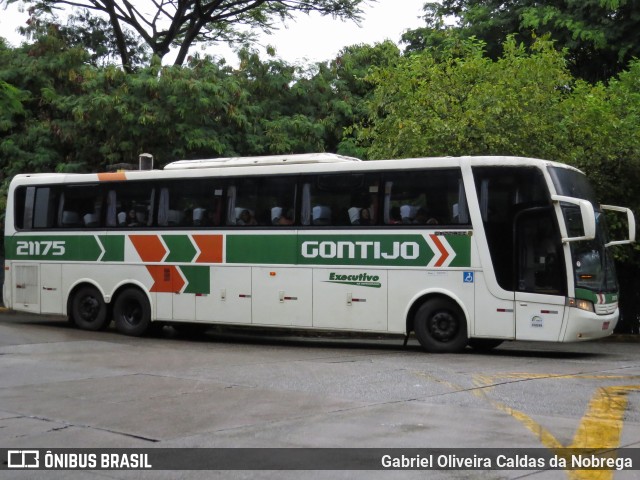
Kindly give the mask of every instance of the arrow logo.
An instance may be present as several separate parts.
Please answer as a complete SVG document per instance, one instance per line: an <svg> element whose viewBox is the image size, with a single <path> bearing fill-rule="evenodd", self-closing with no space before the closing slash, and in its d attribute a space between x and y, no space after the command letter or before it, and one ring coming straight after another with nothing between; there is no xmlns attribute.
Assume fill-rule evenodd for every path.
<svg viewBox="0 0 640 480"><path fill-rule="evenodd" d="M430 267L448 267L456 257L456 253L445 237L433 234L424 237L435 255L429 262L427 266Z"/></svg>

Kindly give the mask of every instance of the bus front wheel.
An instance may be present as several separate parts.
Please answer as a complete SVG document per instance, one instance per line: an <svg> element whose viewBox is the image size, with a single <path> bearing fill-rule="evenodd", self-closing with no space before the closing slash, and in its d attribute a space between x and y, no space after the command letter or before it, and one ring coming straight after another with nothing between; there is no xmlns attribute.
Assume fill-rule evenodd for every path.
<svg viewBox="0 0 640 480"><path fill-rule="evenodd" d="M120 333L131 336L142 336L147 330L151 322L151 310L149 302L146 295L140 290L136 288L127 288L120 293L116 298L113 311L116 328Z"/></svg>
<svg viewBox="0 0 640 480"><path fill-rule="evenodd" d="M468 343L466 320L459 306L451 301L441 298L437 298L428 301L418 308L414 318L414 330L421 345L426 351L436 353L454 353L462 351Z"/></svg>
<svg viewBox="0 0 640 480"><path fill-rule="evenodd" d="M70 310L70 318L75 325L83 330L96 331L106 328L109 323L107 308L102 295L98 289L92 286L87 285L79 288L74 294L71 301Z"/></svg>

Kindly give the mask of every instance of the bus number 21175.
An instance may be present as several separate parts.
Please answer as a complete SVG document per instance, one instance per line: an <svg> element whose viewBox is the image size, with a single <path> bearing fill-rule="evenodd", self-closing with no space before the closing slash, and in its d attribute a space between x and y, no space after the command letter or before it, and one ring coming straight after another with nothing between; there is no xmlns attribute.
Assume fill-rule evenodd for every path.
<svg viewBox="0 0 640 480"><path fill-rule="evenodd" d="M65 241L18 241L16 245L16 254L20 256L33 256L48 255L61 256L65 254Z"/></svg>

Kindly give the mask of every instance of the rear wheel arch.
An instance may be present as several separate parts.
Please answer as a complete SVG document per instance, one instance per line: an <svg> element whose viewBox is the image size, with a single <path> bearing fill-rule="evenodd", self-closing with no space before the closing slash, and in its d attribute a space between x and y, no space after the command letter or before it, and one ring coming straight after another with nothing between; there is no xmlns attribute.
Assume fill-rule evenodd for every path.
<svg viewBox="0 0 640 480"><path fill-rule="evenodd" d="M415 299L408 312L406 322L406 333L415 332L423 348L428 351L433 352L449 353L458 352L465 348L469 340L470 320L468 312L462 303L455 297L442 292L432 292ZM430 322L429 326L424 322Z"/></svg>

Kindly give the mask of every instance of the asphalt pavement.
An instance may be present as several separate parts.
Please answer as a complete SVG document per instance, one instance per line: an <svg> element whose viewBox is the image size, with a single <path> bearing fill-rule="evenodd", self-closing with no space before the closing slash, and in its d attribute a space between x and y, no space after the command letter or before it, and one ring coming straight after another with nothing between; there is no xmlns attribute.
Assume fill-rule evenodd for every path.
<svg viewBox="0 0 640 480"><path fill-rule="evenodd" d="M535 448L640 448L640 345L634 341L605 341L570 344L507 342L490 353L425 354L413 338L406 347L399 338L321 336L214 329L199 336L184 337L168 327L152 338L123 337L114 331L92 332L77 330L60 318L0 312L0 449L107 448L467 448L474 449ZM527 470L423 471L165 471L62 471L38 472L37 478L520 478L639 478L640 471L550 471L535 468ZM35 478L33 471L2 471L3 478Z"/></svg>

